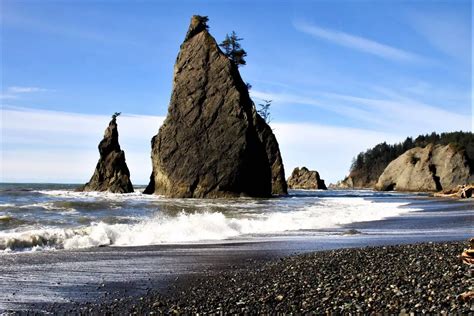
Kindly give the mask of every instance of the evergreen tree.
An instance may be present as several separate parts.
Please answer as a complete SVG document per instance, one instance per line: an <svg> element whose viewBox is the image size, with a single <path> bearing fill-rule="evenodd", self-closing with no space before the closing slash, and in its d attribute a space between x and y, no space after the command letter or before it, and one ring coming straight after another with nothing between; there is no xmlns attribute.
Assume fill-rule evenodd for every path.
<svg viewBox="0 0 474 316"><path fill-rule="evenodd" d="M270 117L270 108L272 100L263 100L264 103L259 104L259 108L257 111L258 114L264 119L267 124L269 124L271 120Z"/></svg>
<svg viewBox="0 0 474 316"><path fill-rule="evenodd" d="M227 34L225 39L219 45L223 50L225 55L234 62L237 67L247 64L244 58L248 55L245 50L241 48L239 41L243 40L243 38L239 38L233 30L231 34Z"/></svg>

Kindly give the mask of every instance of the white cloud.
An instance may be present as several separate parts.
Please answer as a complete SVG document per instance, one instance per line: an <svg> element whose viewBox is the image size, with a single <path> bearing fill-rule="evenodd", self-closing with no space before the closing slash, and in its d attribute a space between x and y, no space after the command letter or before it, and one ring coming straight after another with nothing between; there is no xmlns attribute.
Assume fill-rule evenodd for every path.
<svg viewBox="0 0 474 316"><path fill-rule="evenodd" d="M10 94L6 93L8 94L2 94L4 93L0 94L0 100L9 99L16 99L17 97L16 95Z"/></svg>
<svg viewBox="0 0 474 316"><path fill-rule="evenodd" d="M49 90L37 87L32 87L14 86L10 86L12 87L8 87L7 91L10 93L16 94L25 93L42 92L47 91Z"/></svg>
<svg viewBox="0 0 474 316"><path fill-rule="evenodd" d="M29 93L52 91L52 90L37 87L17 86L11 86L7 88L6 87L5 92L0 93L0 100L15 99L19 98L19 95Z"/></svg>
<svg viewBox="0 0 474 316"><path fill-rule="evenodd" d="M83 183L89 180L99 156L97 146L111 117L100 115L93 115L40 110L26 108L7 107L3 108L3 119L1 129L3 133L1 140L2 151L1 172L3 181L75 182ZM362 151L382 141L394 142L403 140L400 136L391 133L376 132L360 129L321 125L274 122L272 126L279 141L286 169L287 177L295 166L305 166L319 170L328 183L337 181L346 175L353 156ZM150 147L151 137L156 134L164 118L157 116L146 116L122 114L118 121L121 147L125 150L127 163L131 172L132 182L136 184L147 184L151 170Z"/></svg>
<svg viewBox="0 0 474 316"><path fill-rule="evenodd" d="M362 37L339 31L333 30L302 22L294 22L294 27L298 30L317 38L326 40L335 44L378 56L386 59L407 62L420 62L425 61L424 58L416 54L384 44Z"/></svg>

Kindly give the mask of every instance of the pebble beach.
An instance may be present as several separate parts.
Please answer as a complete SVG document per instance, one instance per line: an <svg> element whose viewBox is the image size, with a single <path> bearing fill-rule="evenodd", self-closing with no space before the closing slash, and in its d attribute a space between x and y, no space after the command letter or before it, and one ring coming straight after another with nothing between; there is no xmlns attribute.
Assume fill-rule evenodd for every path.
<svg viewBox="0 0 474 316"><path fill-rule="evenodd" d="M294 256L285 257L267 262L250 262L244 266L223 271L206 272L200 275L177 280L167 293L158 293L151 291L146 295L139 298L123 298L101 304L86 304L76 305L71 311L86 313L176 314L281 313L418 313L474 313L474 301L464 300L460 297L461 293L471 290L474 285L471 268L460 261L459 256L468 242L441 242L394 246L370 247L324 251Z"/></svg>

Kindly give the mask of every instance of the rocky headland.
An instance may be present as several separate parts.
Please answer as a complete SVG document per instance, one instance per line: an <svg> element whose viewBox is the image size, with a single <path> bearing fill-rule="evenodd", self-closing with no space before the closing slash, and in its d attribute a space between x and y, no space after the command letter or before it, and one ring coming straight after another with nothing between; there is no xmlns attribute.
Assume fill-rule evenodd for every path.
<svg viewBox="0 0 474 316"><path fill-rule="evenodd" d="M153 170L145 193L162 195L173 197L214 198L240 196L269 197L273 194L286 194L286 184L283 165L277 141L271 129L256 111L248 92L248 88L239 73L237 65L222 52L215 40L208 31L207 17L193 16L186 36L179 53L174 69L173 89L167 116L157 135L153 137L151 158Z"/></svg>
<svg viewBox="0 0 474 316"><path fill-rule="evenodd" d="M90 181L77 190L82 191L106 191L114 193L127 193L134 192L133 186L130 180L130 173L126 163L124 151L120 149L117 121L116 122L117 115L114 114L108 126L105 131L104 136L98 146L100 157Z"/></svg>
<svg viewBox="0 0 474 316"><path fill-rule="evenodd" d="M375 188L382 174L386 169L390 163L410 150L416 148L425 148L430 145L436 146L437 145L445 146L450 145L454 151L459 152L460 155L465 157L465 160L470 168L472 174L474 167L474 134L471 132L465 132L459 131L439 134L435 133L420 135L416 138L408 137L401 143L389 144L385 142L378 144L372 148L360 153L355 157L351 166L349 175L343 180L334 185L334 188L346 189ZM464 160L458 168L465 168ZM456 180L452 184L456 186Z"/></svg>
<svg viewBox="0 0 474 316"><path fill-rule="evenodd" d="M319 173L314 170L309 170L305 167L300 168L296 167L293 171L287 182L290 189L312 189L327 190L324 180L321 179Z"/></svg>
<svg viewBox="0 0 474 316"><path fill-rule="evenodd" d="M343 180L329 187L336 189L369 189L426 192L445 192L438 195L454 197L470 195L468 189L465 193L461 187L474 183L474 133L464 131L439 134L433 133L419 136L414 139L409 137L402 142L391 145L384 142L356 156L351 166L349 175ZM455 191L458 186L459 190Z"/></svg>
<svg viewBox="0 0 474 316"><path fill-rule="evenodd" d="M471 173L469 163L463 150L459 150L455 146L449 145L444 146L431 144L423 148L418 147L409 150L393 161L389 164L380 177L375 187L379 190L387 191L391 190L406 191L422 191L426 192L433 191L451 190L460 185L474 182L474 177Z"/></svg>

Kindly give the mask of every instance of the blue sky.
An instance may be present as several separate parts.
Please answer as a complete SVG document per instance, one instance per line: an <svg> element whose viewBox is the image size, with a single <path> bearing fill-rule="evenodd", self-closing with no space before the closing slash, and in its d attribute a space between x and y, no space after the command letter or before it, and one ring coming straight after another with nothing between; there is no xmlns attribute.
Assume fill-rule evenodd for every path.
<svg viewBox="0 0 474 316"><path fill-rule="evenodd" d="M172 86L173 66L192 14L209 15L210 32L219 42L234 29L243 39L242 45L248 53L247 65L241 68L242 77L253 86L250 93L257 104L263 99L273 99L271 124L280 140L287 176L295 166L305 165L319 171L329 183L346 176L353 155L383 141L396 142L421 133L461 130L472 131L472 4L468 1L92 1L16 1L3 0L1 4L2 58L1 70L2 138L2 181L83 182L88 180L98 157L97 146L110 115L117 110L123 113L118 123L121 141L135 183L146 183L151 170L150 141L166 113Z"/></svg>

